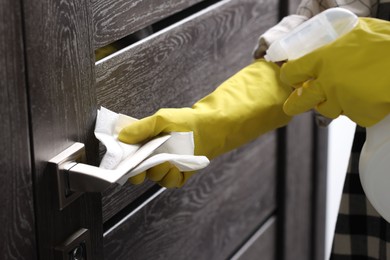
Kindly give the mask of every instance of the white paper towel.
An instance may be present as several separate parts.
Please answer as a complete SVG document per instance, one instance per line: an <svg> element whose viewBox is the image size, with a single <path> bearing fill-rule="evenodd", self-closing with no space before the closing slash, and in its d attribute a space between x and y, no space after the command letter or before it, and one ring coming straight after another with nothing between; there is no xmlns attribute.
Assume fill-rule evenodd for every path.
<svg viewBox="0 0 390 260"><path fill-rule="evenodd" d="M123 185L128 178L138 174L154 166L162 163L168 161L173 164L181 171L196 171L204 168L210 163L206 156L194 156L194 149L193 132L173 132L168 135L156 138L144 144L135 144L131 145L118 141L118 135L121 129L126 126L137 120L137 119L122 114L118 114L103 107L102 106L98 112L95 129L95 136L106 148L106 152L99 166L101 168L113 170L123 167L128 167L130 159L135 163L130 164L136 166L128 169L128 173L116 182Z"/></svg>

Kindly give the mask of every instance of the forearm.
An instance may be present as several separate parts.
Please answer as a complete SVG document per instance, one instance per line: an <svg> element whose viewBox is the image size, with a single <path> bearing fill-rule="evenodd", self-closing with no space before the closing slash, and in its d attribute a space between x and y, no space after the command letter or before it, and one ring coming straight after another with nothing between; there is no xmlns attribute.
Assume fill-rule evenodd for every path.
<svg viewBox="0 0 390 260"><path fill-rule="evenodd" d="M378 5L378 0L356 0L354 1L348 0L303 0L297 9L296 14L305 16L309 18L327 9L334 7L339 7L344 8L354 13L360 17L375 17Z"/></svg>

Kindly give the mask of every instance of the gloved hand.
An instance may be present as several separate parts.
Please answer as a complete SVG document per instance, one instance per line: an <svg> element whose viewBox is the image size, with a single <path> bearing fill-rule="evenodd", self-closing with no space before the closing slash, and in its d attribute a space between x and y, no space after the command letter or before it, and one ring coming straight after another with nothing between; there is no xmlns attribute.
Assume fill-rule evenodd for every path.
<svg viewBox="0 0 390 260"><path fill-rule="evenodd" d="M169 109L161 109L153 115L138 121L121 130L118 138L122 141L128 143L138 143L160 134L175 131L193 131L194 135L195 149L194 154L206 156L211 159L244 144L266 132L285 125L291 119L282 111L282 105L291 92L291 88L281 83L279 79L280 68L276 65L262 60L256 60L250 65L243 69L219 86L215 91L194 104L191 108ZM149 179L157 182L166 187L181 187L193 173L182 173L176 168L167 163L149 169L146 175ZM142 183L145 177L145 173L130 178L131 183Z"/></svg>
<svg viewBox="0 0 390 260"><path fill-rule="evenodd" d="M353 30L333 42L314 51L298 59L289 61L281 67L281 80L296 88L287 100L283 108L288 115L295 115L314 108L323 115L330 118L336 118L342 113L361 126L366 127L374 125L386 116L390 111L390 22L372 18L359 18L359 23Z"/></svg>

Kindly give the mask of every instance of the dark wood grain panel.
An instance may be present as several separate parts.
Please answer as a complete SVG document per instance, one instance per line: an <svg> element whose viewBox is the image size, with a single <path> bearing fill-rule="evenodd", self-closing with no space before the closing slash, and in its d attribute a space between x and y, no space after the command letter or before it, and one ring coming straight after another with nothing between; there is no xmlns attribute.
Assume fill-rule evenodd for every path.
<svg viewBox="0 0 390 260"><path fill-rule="evenodd" d="M117 213L131 203L132 203L143 194L150 188L156 184L150 181L146 181L141 185L134 185L127 183L122 186L118 185L114 185L108 189L102 194L103 216L103 222L107 221L111 218Z"/></svg>
<svg viewBox="0 0 390 260"><path fill-rule="evenodd" d="M32 176L29 143L28 118L24 58L23 52L22 19L20 1L6 0L0 2L0 30L1 34L0 41L0 117L1 121L0 128L0 145L1 149L0 156L0 189L2 193L0 203L0 259L37 259L34 220Z"/></svg>
<svg viewBox="0 0 390 260"><path fill-rule="evenodd" d="M323 259L324 255L325 237L326 207L327 135L327 129L317 126L313 112L310 111L293 119L287 128L286 139L287 137L286 149L287 161L286 161L284 201L284 214L282 227L284 232L283 242L284 248L283 255L284 259L300 259L304 260L319 259Z"/></svg>
<svg viewBox="0 0 390 260"><path fill-rule="evenodd" d="M276 218L277 217L273 216L262 225L250 238L235 255L229 259L232 260L253 260L257 259L266 260L275 260L275 253L278 249L278 245L276 243L276 231L277 229Z"/></svg>
<svg viewBox="0 0 390 260"><path fill-rule="evenodd" d="M97 142L93 135L94 121L96 117L96 95L94 89L94 61L91 11L88 0L48 0L35 2L25 1L24 5L28 80L32 128L32 140L34 159L34 169L37 229L39 240L39 255L41 259L50 260L59 259L54 256L54 247L60 244L72 234L81 228L89 229L91 237L92 254L87 259L102 259L102 233L101 200L100 194L85 194L62 211L58 209L54 185L52 178L53 174L47 166L47 161L75 142L82 142L86 144L88 163L95 164L98 157L98 147Z"/></svg>
<svg viewBox="0 0 390 260"><path fill-rule="evenodd" d="M314 185L313 180L314 158L315 154L314 145L313 118L312 112L308 112L294 118L287 127L287 141L286 152L287 156L285 178L284 210L285 214L284 219L284 259L289 259L312 260L311 256L313 245L313 217L312 212L314 203L313 196L313 191Z"/></svg>
<svg viewBox="0 0 390 260"><path fill-rule="evenodd" d="M228 77L251 61L251 53L256 42L258 36L276 22L276 4L272 1L260 2L253 0L227 0L212 6L200 14L195 15L184 23L176 24L124 50L110 58L97 63L96 70L98 103L119 112L131 114L137 117L142 117L152 113L160 107L166 107L189 105L209 92Z"/></svg>
<svg viewBox="0 0 390 260"><path fill-rule="evenodd" d="M326 219L327 211L326 207L327 185L327 163L328 155L327 157L328 149L328 128L315 125L314 135L315 147L314 170L313 175L314 195L313 216L314 220L313 231L313 243L314 243L312 255L312 259L325 259Z"/></svg>
<svg viewBox="0 0 390 260"><path fill-rule="evenodd" d="M216 159L206 170L198 173L181 189L175 189L167 190L131 217L127 221L105 236L104 241L105 246L104 250L106 259L216 259L225 259L233 253L252 232L256 228L276 210L276 142L275 133L269 133L256 141Z"/></svg>
<svg viewBox="0 0 390 260"><path fill-rule="evenodd" d="M155 22L167 17L204 0L135 0L131 1L125 0L94 0L92 3L93 9L94 35L94 45L96 49L115 41L143 28Z"/></svg>
<svg viewBox="0 0 390 260"><path fill-rule="evenodd" d="M209 93L220 83L251 61L251 53L259 35L275 23L277 18L276 3L270 0L262 2L254 0L229 0L210 7L201 14L195 15L184 23L177 24L129 48L109 59L97 63L96 69L97 81L97 95L98 103L115 111L141 118L151 114L162 107L175 107L190 106L197 100ZM127 191L116 190L111 193L106 193L104 200L104 216L111 216L129 203L129 198L123 192ZM111 201L116 203L115 207L108 205ZM110 196L118 198L113 200Z"/></svg>

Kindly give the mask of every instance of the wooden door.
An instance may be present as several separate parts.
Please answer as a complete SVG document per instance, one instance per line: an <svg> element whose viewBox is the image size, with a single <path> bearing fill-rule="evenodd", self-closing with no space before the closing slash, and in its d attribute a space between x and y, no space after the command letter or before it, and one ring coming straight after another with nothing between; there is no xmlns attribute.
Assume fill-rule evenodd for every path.
<svg viewBox="0 0 390 260"><path fill-rule="evenodd" d="M75 142L85 143L88 164L99 165L99 145L93 134L97 108L101 105L118 112L141 118L151 114L161 107L177 107L188 106L214 89L227 78L251 61L251 52L259 35L277 22L279 15L278 2L270 0L170 1L139 0L135 1L93 0L42 0L23 2L25 57L30 128L32 168L34 184L35 212L38 259L60 259L62 247L71 252L81 244L67 244L74 234L81 230L88 230L88 235L81 240L87 259L256 259L313 259L312 240L318 235L314 227L317 222L313 212L317 183L312 174L324 156L318 157L317 132L310 113L299 117L286 129L269 133L253 142L214 160L210 167L200 172L182 189L166 190L150 182L137 186L126 184L122 187L111 187L103 193L85 193L63 209L59 210L53 172L47 162ZM95 63L94 51L113 42L120 50ZM290 156L296 154L294 141L299 143L299 153L308 155L298 159ZM295 181L290 181L289 173L295 174ZM293 240L295 233L300 240Z"/></svg>
<svg viewBox="0 0 390 260"><path fill-rule="evenodd" d="M0 259L36 259L36 243L34 219L34 209L32 179L32 172L30 152L28 109L28 101L25 74L22 14L20 1L2 0L0 4L0 77L0 137L0 188L1 192L0 201Z"/></svg>

